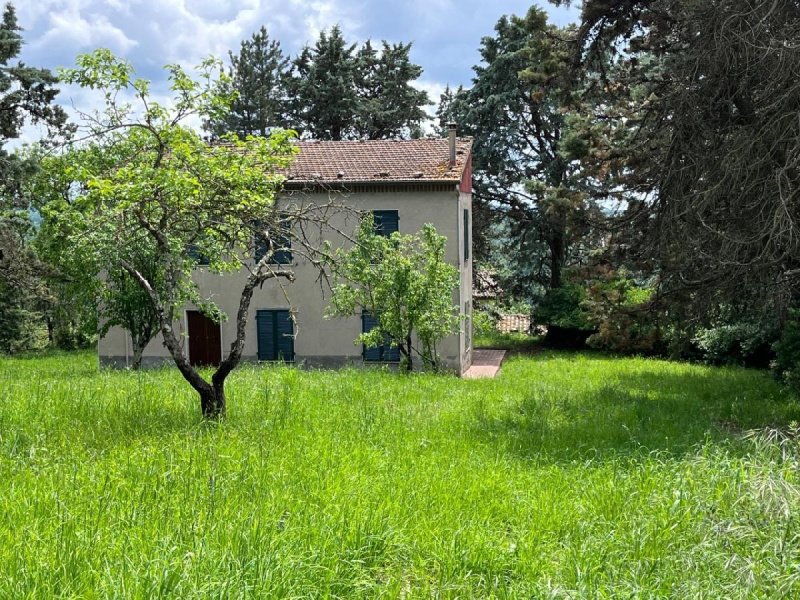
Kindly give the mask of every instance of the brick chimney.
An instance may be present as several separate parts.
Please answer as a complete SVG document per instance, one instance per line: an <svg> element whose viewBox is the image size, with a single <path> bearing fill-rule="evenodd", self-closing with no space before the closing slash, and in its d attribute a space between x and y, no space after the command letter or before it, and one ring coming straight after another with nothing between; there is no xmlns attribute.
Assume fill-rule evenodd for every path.
<svg viewBox="0 0 800 600"><path fill-rule="evenodd" d="M456 162L456 147L457 127L456 123L452 122L448 124L449 152L449 163L451 167L455 166Z"/></svg>

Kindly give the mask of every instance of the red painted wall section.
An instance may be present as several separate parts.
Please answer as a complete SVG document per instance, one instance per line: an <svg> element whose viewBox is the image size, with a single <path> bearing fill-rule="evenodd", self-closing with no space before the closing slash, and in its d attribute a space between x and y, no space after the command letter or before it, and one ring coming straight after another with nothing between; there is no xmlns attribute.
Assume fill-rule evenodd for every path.
<svg viewBox="0 0 800 600"><path fill-rule="evenodd" d="M470 152L467 160L462 176L460 187L460 191L464 193L472 193L472 175L473 171L472 166L472 156Z"/></svg>

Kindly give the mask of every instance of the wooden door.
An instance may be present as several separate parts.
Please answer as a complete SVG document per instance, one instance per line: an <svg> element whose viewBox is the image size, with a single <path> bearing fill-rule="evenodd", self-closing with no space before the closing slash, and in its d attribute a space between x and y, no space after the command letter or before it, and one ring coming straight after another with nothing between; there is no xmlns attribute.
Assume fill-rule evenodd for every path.
<svg viewBox="0 0 800 600"><path fill-rule="evenodd" d="M189 340L189 361L194 366L218 366L221 361L221 342L220 325L198 311L187 311L188 336Z"/></svg>

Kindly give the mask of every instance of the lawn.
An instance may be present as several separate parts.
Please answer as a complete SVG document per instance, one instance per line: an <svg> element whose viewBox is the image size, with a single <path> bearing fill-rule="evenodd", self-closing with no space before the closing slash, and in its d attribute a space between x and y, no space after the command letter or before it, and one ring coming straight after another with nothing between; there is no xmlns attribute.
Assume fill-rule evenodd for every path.
<svg viewBox="0 0 800 600"><path fill-rule="evenodd" d="M380 371L304 372L289 368L248 368L233 374L229 389L229 420L219 425L202 425L196 400L176 372L99 372L90 353L0 361L0 598L101 597L148 598L332 597L665 598L800 598L800 451L797 440L766 432L750 436L748 430L787 425L800 416L800 408L764 372L710 368L652 360L543 352L509 359L496 380L464 381L444 376L402 376Z"/></svg>

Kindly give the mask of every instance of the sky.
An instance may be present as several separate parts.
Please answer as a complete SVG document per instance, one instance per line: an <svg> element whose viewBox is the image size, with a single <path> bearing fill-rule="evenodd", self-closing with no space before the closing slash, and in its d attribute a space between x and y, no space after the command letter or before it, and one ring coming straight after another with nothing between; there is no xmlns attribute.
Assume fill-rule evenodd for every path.
<svg viewBox="0 0 800 600"><path fill-rule="evenodd" d="M491 34L498 18L504 14L525 14L533 0L131 0L14 0L24 41L21 59L31 66L52 68L72 65L77 54L105 46L130 61L139 75L152 81L154 90L165 89L164 64L175 63L191 68L210 55L225 57L263 24L267 27L272 38L280 41L284 50L294 56L304 45L313 43L320 30L339 24L349 42L384 39L391 42L413 42L412 59L425 70L418 84L436 101L445 85L469 87L474 63L479 61L478 48L482 36ZM549 12L552 22L561 25L578 20L579 8L555 8L544 0L536 3ZM78 89L65 89L58 100L69 109L71 105L85 108L96 101Z"/></svg>

